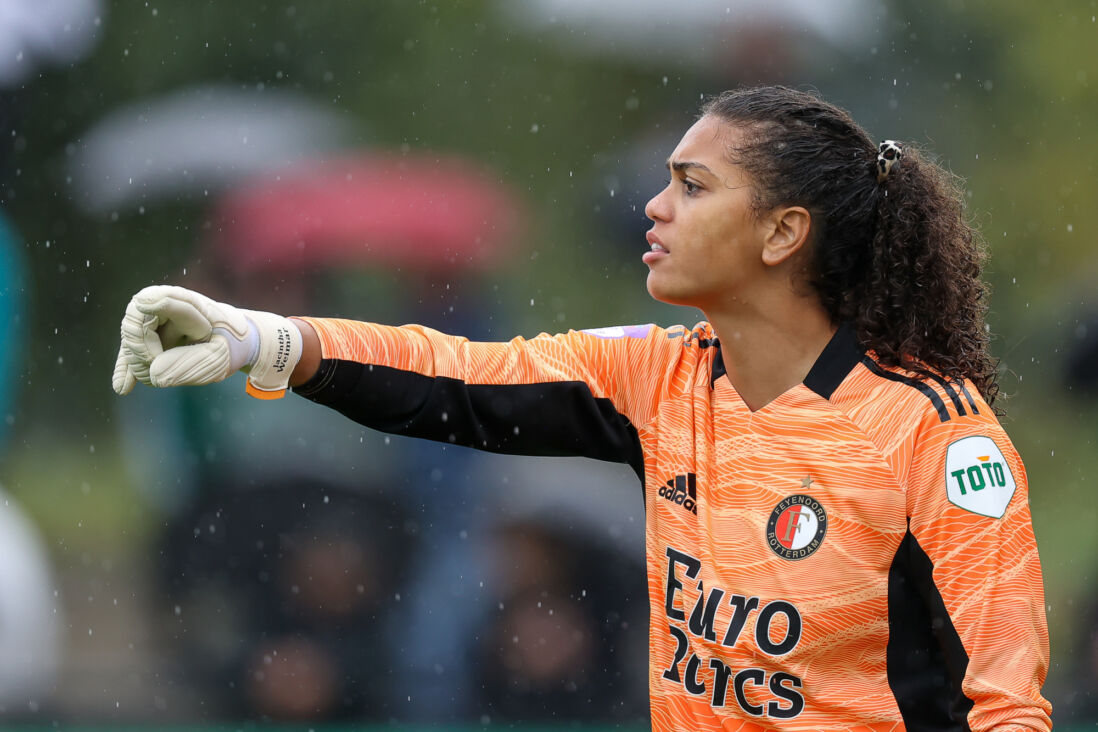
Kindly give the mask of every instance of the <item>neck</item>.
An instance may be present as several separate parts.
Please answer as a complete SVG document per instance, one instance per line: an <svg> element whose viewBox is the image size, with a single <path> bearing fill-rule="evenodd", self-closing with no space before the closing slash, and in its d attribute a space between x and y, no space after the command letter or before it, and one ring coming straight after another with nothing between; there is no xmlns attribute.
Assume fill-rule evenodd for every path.
<svg viewBox="0 0 1098 732"><path fill-rule="evenodd" d="M749 306L742 305L705 310L706 316L719 338L728 378L749 409L755 411L803 381L837 329L815 296L799 296L787 291L767 302L756 300Z"/></svg>

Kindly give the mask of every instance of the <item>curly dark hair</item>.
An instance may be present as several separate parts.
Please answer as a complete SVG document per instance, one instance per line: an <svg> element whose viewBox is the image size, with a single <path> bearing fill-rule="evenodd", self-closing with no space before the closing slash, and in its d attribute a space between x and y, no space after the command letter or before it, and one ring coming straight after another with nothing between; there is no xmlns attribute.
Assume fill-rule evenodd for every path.
<svg viewBox="0 0 1098 732"><path fill-rule="evenodd" d="M990 405L998 395L997 362L989 355L989 335L985 320L989 290L980 275L987 252L979 233L966 221L960 180L906 143L901 161L894 165L883 181L878 182L877 145L846 111L823 100L818 94L778 85L729 90L704 102L700 115L712 115L744 132L729 153L731 161L743 166L754 182L754 207L759 213L780 205L803 205L812 216L810 281L834 323L851 321L863 343L883 365L903 368L925 379L933 373L952 381L970 379Z"/></svg>

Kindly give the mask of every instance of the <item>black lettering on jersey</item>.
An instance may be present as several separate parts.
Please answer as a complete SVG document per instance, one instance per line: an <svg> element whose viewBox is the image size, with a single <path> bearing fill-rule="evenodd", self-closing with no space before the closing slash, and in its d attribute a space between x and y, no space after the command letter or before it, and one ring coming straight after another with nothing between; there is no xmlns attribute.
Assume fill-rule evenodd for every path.
<svg viewBox="0 0 1098 732"><path fill-rule="evenodd" d="M756 623L756 641L761 651L773 656L784 655L790 652L798 643L801 635L802 624L800 615L795 606L790 603L778 600L770 602L760 611ZM778 643L772 642L770 634L770 627L776 613L782 613L788 617L788 625L785 638Z"/></svg>
<svg viewBox="0 0 1098 732"><path fill-rule="evenodd" d="M776 672L770 677L769 688L773 695L790 703L789 708L783 708L777 700L770 701L767 706L768 717L782 719L792 719L799 715L804 709L804 696L795 690L802 687L801 679L785 672ZM788 680L790 687L782 685Z"/></svg>
<svg viewBox="0 0 1098 732"><path fill-rule="evenodd" d="M669 630L671 634L677 642L674 658L669 668L664 671L662 675L664 679L678 683L681 681L678 665L686 655L689 646L689 642L685 632L674 626L669 626Z"/></svg>
<svg viewBox="0 0 1098 732"><path fill-rule="evenodd" d="M686 665L684 681L684 687L688 693L698 696L706 694L706 686L699 680L697 676L701 661L697 655L692 653Z"/></svg>
<svg viewBox="0 0 1098 732"><path fill-rule="evenodd" d="M740 671L735 675L733 685L736 698L739 705L745 712L753 716L762 716L765 708L761 705L753 705L748 702L745 692L745 686L748 681L752 682L757 686L762 686L765 682L765 673L763 669L755 668L751 668Z"/></svg>
<svg viewBox="0 0 1098 732"><path fill-rule="evenodd" d="M701 561L669 546L665 552L668 558L667 581L665 599L665 610L669 619L678 620L685 620L685 612L674 608L675 592L683 588L682 584L675 575L675 567L677 563L686 567L686 577L695 580L701 568Z"/></svg>
<svg viewBox="0 0 1098 732"><path fill-rule="evenodd" d="M697 515L697 482L695 473L688 473L684 475L677 475L667 481L658 491L658 495L692 513Z"/></svg>
<svg viewBox="0 0 1098 732"><path fill-rule="evenodd" d="M799 611L792 603L782 600L769 601L760 607L760 598L728 593L724 588L714 587L707 591L701 579L702 563L697 558L668 546L665 553L668 558L665 610L669 619L685 623L685 627L669 624L669 632L675 643L673 658L662 674L663 679L679 685L690 695L703 696L710 692L710 705L715 708L728 706L729 686L737 704L747 715L785 720L800 716L806 705L802 679L785 671L768 674L764 669L753 667L738 670L721 659L712 657L719 630L717 612L727 595L732 612L721 645L732 648L740 641L748 618L757 612L753 636L756 648L772 657L786 655L796 648L802 636L803 621ZM692 652L692 636L705 645ZM752 703L748 697L748 684L756 688L750 693L759 703ZM785 617L784 632L777 619L779 614ZM692 608L687 621L685 607L691 602ZM685 589L684 581L695 580L690 589ZM774 633L782 636L775 641Z"/></svg>
<svg viewBox="0 0 1098 732"><path fill-rule="evenodd" d="M729 604L733 607L733 614L722 644L727 647L731 647L735 645L750 613L758 607L760 598L754 597L748 598L741 595L732 595L729 600Z"/></svg>
<svg viewBox="0 0 1098 732"><path fill-rule="evenodd" d="M707 601L705 597L704 589L699 582L699 596L689 619L688 630L696 636L700 636L711 641L716 641L715 622L715 613L725 593L720 588L715 588L710 591Z"/></svg>
<svg viewBox="0 0 1098 732"><path fill-rule="evenodd" d="M709 665L714 671L713 690L711 701L711 706L718 708L725 706L729 676L730 677L733 670L717 658L711 658Z"/></svg>

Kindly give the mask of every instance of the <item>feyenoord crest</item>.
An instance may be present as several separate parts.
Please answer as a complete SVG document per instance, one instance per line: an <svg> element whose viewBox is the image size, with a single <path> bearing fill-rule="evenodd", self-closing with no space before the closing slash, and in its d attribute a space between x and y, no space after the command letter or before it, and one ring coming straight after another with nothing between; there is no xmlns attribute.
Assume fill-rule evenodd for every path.
<svg viewBox="0 0 1098 732"><path fill-rule="evenodd" d="M796 494L783 499L773 510L767 525L767 543L774 553L786 560L798 560L809 556L817 551L821 545L827 529L827 517L823 506L811 496L806 494ZM802 487L806 487L812 482L809 477L802 482Z"/></svg>

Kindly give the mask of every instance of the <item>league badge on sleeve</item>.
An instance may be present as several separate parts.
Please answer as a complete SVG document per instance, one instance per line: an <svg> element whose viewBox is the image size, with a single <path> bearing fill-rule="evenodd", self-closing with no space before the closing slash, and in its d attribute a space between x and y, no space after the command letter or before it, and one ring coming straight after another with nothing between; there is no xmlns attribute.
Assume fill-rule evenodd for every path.
<svg viewBox="0 0 1098 732"><path fill-rule="evenodd" d="M1002 517L1016 489L1016 483L1009 466L1001 451L991 438L984 436L973 436L954 441L947 449L945 473L948 500L955 505L970 512L997 519Z"/></svg>
<svg viewBox="0 0 1098 732"><path fill-rule="evenodd" d="M636 338L643 338L647 337L649 331L653 328L652 324L638 325L616 326L586 329L581 332L603 339Z"/></svg>

